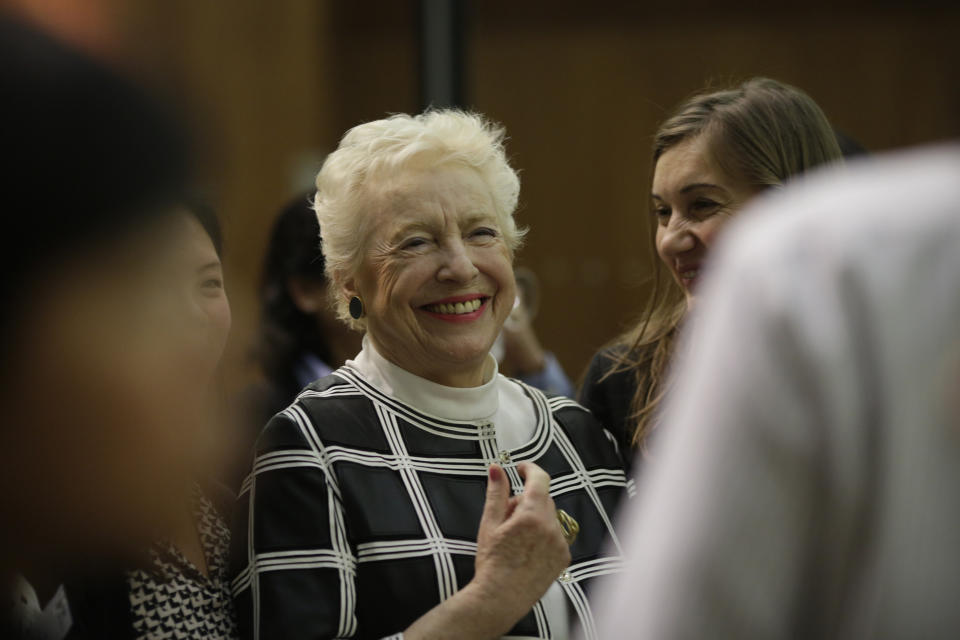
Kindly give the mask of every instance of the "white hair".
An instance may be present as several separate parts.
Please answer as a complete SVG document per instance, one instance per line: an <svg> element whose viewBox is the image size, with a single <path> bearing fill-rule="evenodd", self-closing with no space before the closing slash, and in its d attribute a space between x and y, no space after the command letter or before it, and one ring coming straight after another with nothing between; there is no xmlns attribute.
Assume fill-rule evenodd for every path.
<svg viewBox="0 0 960 640"><path fill-rule="evenodd" d="M320 227L327 277L336 289L335 308L339 317L356 329L364 325L350 317L348 300L340 292L343 283L358 271L371 227L367 200L385 180L406 170L453 165L474 169L489 188L502 234L512 254L520 245L526 230L518 227L513 219L519 196L519 178L507 161L504 147L505 131L479 114L453 110L432 110L416 116L400 114L356 126L346 133L336 150L328 156L316 179L317 192L313 203Z"/></svg>

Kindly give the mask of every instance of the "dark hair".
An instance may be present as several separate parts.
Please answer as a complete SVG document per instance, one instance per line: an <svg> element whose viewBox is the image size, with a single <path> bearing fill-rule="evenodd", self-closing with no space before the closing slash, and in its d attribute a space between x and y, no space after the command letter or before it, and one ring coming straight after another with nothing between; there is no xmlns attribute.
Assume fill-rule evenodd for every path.
<svg viewBox="0 0 960 640"><path fill-rule="evenodd" d="M206 198L196 193L185 196L184 205L188 211L201 225L209 237L219 258L223 258L223 241L221 224L215 211Z"/></svg>
<svg viewBox="0 0 960 640"><path fill-rule="evenodd" d="M69 253L93 248L120 238L153 219L172 212L171 205L180 200L188 179L186 138L175 119L133 85L96 62L27 25L0 17L0 118L4 123L0 147L6 157L3 200L3 229L0 251L3 284L0 293L4 341L17 312L21 292L40 266L48 266Z"/></svg>
<svg viewBox="0 0 960 640"><path fill-rule="evenodd" d="M299 195L281 211L272 229L261 281L261 339L257 354L262 369L267 378L283 386L297 387L292 373L299 358L305 353L312 353L325 362L330 362L330 348L328 342L318 329L316 319L300 310L289 293L289 280L298 277L321 283L326 283L325 263L321 248L320 231L316 215L310 205L313 193Z"/></svg>

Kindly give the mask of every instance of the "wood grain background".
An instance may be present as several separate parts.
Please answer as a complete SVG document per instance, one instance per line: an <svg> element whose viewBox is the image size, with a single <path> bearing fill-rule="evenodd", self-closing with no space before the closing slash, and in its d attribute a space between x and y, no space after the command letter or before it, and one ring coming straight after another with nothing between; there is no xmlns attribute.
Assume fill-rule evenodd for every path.
<svg viewBox="0 0 960 640"><path fill-rule="evenodd" d="M960 135L960 10L957 3L849 3L814 0L802 3L676 1L611 2L477 0L469 5L466 84L470 105L504 124L511 138L509 150L522 179L520 220L533 229L519 260L541 275L544 300L536 324L544 344L554 350L573 377L579 375L593 351L616 334L642 307L649 278L649 139L669 108L710 81L718 84L764 74L802 87L819 102L835 125L876 152ZM287 199L309 184L322 159L348 127L391 112L419 110L416 2L409 0L143 0L133 3L102 0L97 5L112 7L120 36L113 55L164 85L189 112L202 140L201 170L226 227L227 283L236 322L226 365L230 380L241 385L252 373L247 353L257 325L256 282L272 216ZM79 0L24 0L23 5L59 7L59 15L80 14Z"/></svg>

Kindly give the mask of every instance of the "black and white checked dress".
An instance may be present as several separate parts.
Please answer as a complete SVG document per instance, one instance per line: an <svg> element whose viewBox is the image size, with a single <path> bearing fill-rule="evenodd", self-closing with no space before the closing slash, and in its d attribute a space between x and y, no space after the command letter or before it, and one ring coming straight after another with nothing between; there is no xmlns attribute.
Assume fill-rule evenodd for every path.
<svg viewBox="0 0 960 640"><path fill-rule="evenodd" d="M494 461L504 466L515 492L523 490L516 463L532 460L551 475L551 494L557 505L575 517L582 528L572 550L572 563L557 580L574 622L588 638L595 638L593 612L586 594L592 579L620 570L619 542L611 526L612 512L633 483L628 484L613 439L582 407L565 397L548 398L538 390L496 374L496 385L515 385L530 402L533 437L521 446L507 450L499 446L496 426L490 422L442 419L382 391L350 363L306 388L291 406L272 419L259 437L253 469L241 489L234 526L231 567L241 638L400 638L404 628L466 584L473 577L476 537L485 497L487 468ZM549 638L567 635L552 627L541 600L510 632L510 637Z"/></svg>
<svg viewBox="0 0 960 640"><path fill-rule="evenodd" d="M237 637L236 619L227 581L227 566L230 532L226 524L211 502L198 486L193 491L194 516L207 563L208 572L205 576L173 545L167 542L155 544L151 551L152 567L128 572L127 581L134 637L146 640L189 640L202 638L206 640L232 640Z"/></svg>

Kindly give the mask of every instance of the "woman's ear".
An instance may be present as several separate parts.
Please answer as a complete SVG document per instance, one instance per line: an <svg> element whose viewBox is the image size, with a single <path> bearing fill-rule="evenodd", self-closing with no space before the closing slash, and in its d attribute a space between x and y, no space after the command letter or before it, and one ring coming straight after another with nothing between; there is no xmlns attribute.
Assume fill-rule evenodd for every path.
<svg viewBox="0 0 960 640"><path fill-rule="evenodd" d="M315 279L293 276L287 280L287 290L295 306L304 314L312 315L320 311L326 303L326 283Z"/></svg>
<svg viewBox="0 0 960 640"><path fill-rule="evenodd" d="M358 297L362 299L363 297L360 292L359 285L356 276L352 276L343 280L341 286L341 293L347 301L353 297Z"/></svg>

